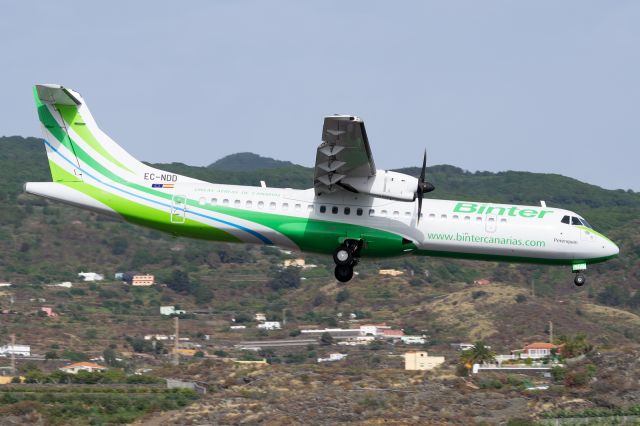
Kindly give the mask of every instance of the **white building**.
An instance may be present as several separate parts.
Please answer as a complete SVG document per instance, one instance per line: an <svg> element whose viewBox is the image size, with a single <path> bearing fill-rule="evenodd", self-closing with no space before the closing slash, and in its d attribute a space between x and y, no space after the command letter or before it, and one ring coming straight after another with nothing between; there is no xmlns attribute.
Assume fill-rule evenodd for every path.
<svg viewBox="0 0 640 426"><path fill-rule="evenodd" d="M263 313L256 313L254 317L256 321L266 321L266 315Z"/></svg>
<svg viewBox="0 0 640 426"><path fill-rule="evenodd" d="M271 330L281 329L281 326L279 321L267 321L263 323L261 323L256 327L260 329Z"/></svg>
<svg viewBox="0 0 640 426"><path fill-rule="evenodd" d="M80 276L85 282L96 281L100 281L104 279L103 275L92 272L82 272L78 273L79 278Z"/></svg>
<svg viewBox="0 0 640 426"><path fill-rule="evenodd" d="M347 340L342 340L337 343L338 345L349 346L367 345L371 343L371 342L375 340L375 336L356 336L358 337L351 338L345 339Z"/></svg>
<svg viewBox="0 0 640 426"><path fill-rule="evenodd" d="M426 339L422 336L403 336L402 335L401 340L404 344L424 344L426 343Z"/></svg>
<svg viewBox="0 0 640 426"><path fill-rule="evenodd" d="M391 327L386 325L387 324L366 324L360 326L360 333L364 336L371 335L375 336L383 334L383 330L388 329L392 328Z"/></svg>
<svg viewBox="0 0 640 426"><path fill-rule="evenodd" d="M9 356L12 354L20 356L30 356L31 354L29 345L24 345L16 344L14 345L8 344L0 347L0 356Z"/></svg>
<svg viewBox="0 0 640 426"><path fill-rule="evenodd" d="M8 287L12 286L12 284L7 282L0 282L0 287Z"/></svg>
<svg viewBox="0 0 640 426"><path fill-rule="evenodd" d="M234 330L241 330L246 329L246 326L244 325L233 325L229 327L231 328L229 329Z"/></svg>
<svg viewBox="0 0 640 426"><path fill-rule="evenodd" d="M171 336L156 334L150 334L144 336L144 340L154 340L161 341L168 340L174 336L169 337Z"/></svg>
<svg viewBox="0 0 640 426"><path fill-rule="evenodd" d="M339 361L346 358L348 354L336 353L331 353L328 358L318 358L317 361L318 363L325 362L330 362Z"/></svg>
<svg viewBox="0 0 640 426"><path fill-rule="evenodd" d="M432 370L445 362L445 358L442 356L428 356L428 353L423 351L412 351L404 354L405 362L405 370Z"/></svg>
<svg viewBox="0 0 640 426"><path fill-rule="evenodd" d="M186 314L186 311L182 310L179 310L175 309L175 306L161 306L160 309L160 314L163 315L175 315Z"/></svg>

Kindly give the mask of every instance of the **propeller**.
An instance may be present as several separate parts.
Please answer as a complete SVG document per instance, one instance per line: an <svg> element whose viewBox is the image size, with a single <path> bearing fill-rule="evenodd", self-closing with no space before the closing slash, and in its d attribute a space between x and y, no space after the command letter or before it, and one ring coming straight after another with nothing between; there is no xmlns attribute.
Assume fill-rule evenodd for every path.
<svg viewBox="0 0 640 426"><path fill-rule="evenodd" d="M424 194L433 191L435 188L433 184L425 180L426 171L427 153L425 148L422 167L418 183L416 194L418 201L418 212L417 222L418 224L421 216L422 202Z"/></svg>

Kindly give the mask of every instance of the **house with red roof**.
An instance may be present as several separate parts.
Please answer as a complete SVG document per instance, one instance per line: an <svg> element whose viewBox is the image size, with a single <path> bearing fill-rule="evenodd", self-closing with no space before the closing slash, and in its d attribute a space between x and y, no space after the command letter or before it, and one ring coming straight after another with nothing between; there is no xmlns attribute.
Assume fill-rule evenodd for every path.
<svg viewBox="0 0 640 426"><path fill-rule="evenodd" d="M61 371L72 374L76 374L81 371L93 372L97 371L99 372L106 371L107 367L102 366L98 364L91 362L77 362L60 368Z"/></svg>
<svg viewBox="0 0 640 426"><path fill-rule="evenodd" d="M536 342L525 346L522 350L521 357L526 358L532 358L536 359L545 358L552 356L552 352L560 353L562 345L556 345L551 343L541 342Z"/></svg>

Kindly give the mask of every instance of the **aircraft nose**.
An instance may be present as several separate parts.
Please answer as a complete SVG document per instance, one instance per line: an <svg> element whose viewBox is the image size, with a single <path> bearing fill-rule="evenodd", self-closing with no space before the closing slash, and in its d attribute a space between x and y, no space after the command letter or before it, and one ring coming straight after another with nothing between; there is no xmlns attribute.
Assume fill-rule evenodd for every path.
<svg viewBox="0 0 640 426"><path fill-rule="evenodd" d="M611 242L609 242L609 246L607 248L607 255L610 256L617 256L619 253L619 248L615 243Z"/></svg>

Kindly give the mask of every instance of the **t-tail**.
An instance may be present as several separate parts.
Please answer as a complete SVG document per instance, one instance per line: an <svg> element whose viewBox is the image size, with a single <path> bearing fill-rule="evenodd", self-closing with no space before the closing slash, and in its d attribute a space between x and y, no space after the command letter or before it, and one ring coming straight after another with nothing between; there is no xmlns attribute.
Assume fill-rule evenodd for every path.
<svg viewBox="0 0 640 426"><path fill-rule="evenodd" d="M24 185L26 192L102 212L123 214L134 203L138 205L143 204L162 210L166 210L163 200L171 199L174 187L178 182L184 183L197 181L190 178L152 168L136 159L115 142L99 128L80 94L68 88L53 84L37 84L33 89L38 115L42 127L52 182L30 182Z"/></svg>

